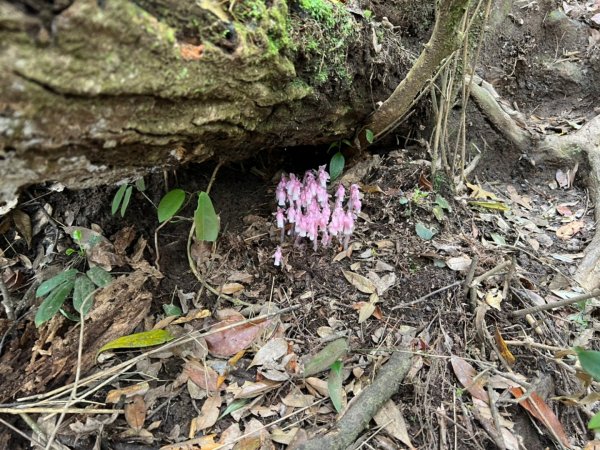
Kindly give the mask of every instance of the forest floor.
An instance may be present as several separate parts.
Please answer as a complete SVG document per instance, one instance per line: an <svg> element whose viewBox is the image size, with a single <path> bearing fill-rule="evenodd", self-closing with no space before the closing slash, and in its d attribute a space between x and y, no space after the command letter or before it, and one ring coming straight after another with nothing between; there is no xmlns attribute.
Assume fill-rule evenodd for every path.
<svg viewBox="0 0 600 450"><path fill-rule="evenodd" d="M353 448L505 448L509 449L582 448L594 437L586 428L598 398L598 386L580 370L573 348L577 346L598 350L598 297L563 305L583 293L571 278L597 226L586 186L589 168L532 164L532 156L516 152L490 128L485 118L472 107L468 109L469 139L486 153L463 194L452 195L442 179L432 180L423 148L390 148L349 160L341 181L361 185L363 208L347 251L338 243L315 251L305 242L284 241L282 266L272 264L281 236L275 225L275 186L282 171L300 174L328 162L330 156L307 149L261 155L256 160L220 167L209 192L222 225L215 246L188 241L198 192L207 189L214 167L194 165L145 177L145 192L134 189L126 214L110 214L116 186L79 191L62 190L58 185L33 186L23 193L21 205L0 220L0 284L3 306L15 319L0 311L0 449L25 449L32 442L54 441L55 449L297 449L316 433L327 432L348 409L398 351L410 355L410 368L392 398L366 426ZM597 113L600 36L592 7L570 0L558 10L556 2L522 2L502 24L491 23L498 32L482 52L477 73L495 86L512 108L519 110L533 135L573 133ZM107 268L114 281L96 293L93 307L81 326L70 299L49 321L37 328L34 320L44 296L35 297L39 284L71 269L85 273L92 264ZM187 202L172 221L159 227L156 206L163 195L176 187L187 192ZM102 348L113 340L139 332L152 332L143 339L131 339ZM427 122L418 112L405 125L417 129ZM521 311L531 306L539 309L526 315Z"/></svg>
<svg viewBox="0 0 600 450"><path fill-rule="evenodd" d="M135 191L124 217L110 214L115 188L58 193L42 187L33 188L3 231L2 279L12 298L30 300L18 308L18 321L0 320L1 412L29 406L28 413L1 415L2 421L27 434L32 426L39 441L56 432L56 440L71 449L234 448L296 448L315 432L333 427L337 417L334 402L342 409L369 384L395 348L413 353L410 370L390 402L363 433L356 448L486 448L498 443L498 429L507 448L543 449L553 445L585 446L591 402L571 348L589 345L599 325L595 299L518 318L511 314L528 306L545 305L581 294L569 277L595 226L587 195L573 171L523 167L515 156L513 173L491 171L497 162L484 162L467 195L454 198L441 188L433 193L427 163L402 149L354 161L341 180L361 183L364 206L347 252L338 244L315 251L304 242L283 244L283 266L274 267L272 255L281 240L272 215L275 208L273 167L302 173L322 162L280 157L220 168L210 194L221 219L221 232L215 247L192 245L191 256L202 280L226 296L209 293L189 268L187 245L196 192L206 189L211 168L195 166L147 177L145 194ZM68 267L86 271L90 259L100 260L111 269L120 290L97 294L90 318L84 322L82 356L78 362L79 326L59 313L38 330L32 322L41 299L33 299L31 287ZM113 349L96 355L100 346L122 335L160 329L182 338L196 332L193 343L145 348ZM174 186L186 191L190 200L174 221L161 228L158 237L159 265L153 238L158 224L155 205ZM64 228L71 225L93 230L109 239L100 255L65 255L66 248L78 248ZM476 267L475 278L505 262L504 269L474 285L474 298L463 290L471 264ZM0 428L0 448L27 448L25 440L7 427ZM205 337L200 333L270 312L275 315ZM67 415L55 429L63 406L86 408ZM66 384L74 381L77 366L82 369L76 392ZM319 366L309 378L301 375L304 366ZM521 404L514 400L525 392L528 397ZM75 312L67 301L64 312Z"/></svg>

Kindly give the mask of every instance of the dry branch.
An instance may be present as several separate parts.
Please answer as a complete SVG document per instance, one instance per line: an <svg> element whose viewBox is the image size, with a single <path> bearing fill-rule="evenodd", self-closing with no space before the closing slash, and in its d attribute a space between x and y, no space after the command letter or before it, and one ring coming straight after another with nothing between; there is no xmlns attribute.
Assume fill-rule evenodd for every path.
<svg viewBox="0 0 600 450"><path fill-rule="evenodd" d="M302 445L299 450L321 450L325 449L334 450L342 450L348 448L355 440L385 402L395 393L411 366L412 357L411 353L403 351L395 351L390 359L380 372L373 383L362 391L359 397L350 405L345 413L337 423L334 430L326 435L313 438Z"/></svg>

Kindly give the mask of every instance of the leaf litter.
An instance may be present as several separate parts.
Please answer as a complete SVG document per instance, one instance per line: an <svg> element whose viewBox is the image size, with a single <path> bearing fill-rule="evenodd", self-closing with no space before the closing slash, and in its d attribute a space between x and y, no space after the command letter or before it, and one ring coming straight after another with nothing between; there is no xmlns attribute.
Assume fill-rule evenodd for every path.
<svg viewBox="0 0 600 450"><path fill-rule="evenodd" d="M545 442L581 443L585 432L564 417L579 406L591 404L597 398L578 387L580 380L563 369L574 361L542 347L565 347L556 336L569 343L582 334L572 332L595 320L588 309L554 311L543 326L523 320L518 328L508 314L524 304L551 304L557 297L579 294L568 278L570 261L577 259L595 226L581 193L572 184L573 170L566 173L562 189L551 190L547 182L530 189L512 180L502 187L470 182L469 209L457 201L430 195L407 216L407 206L399 201L400 193L426 185L395 163L394 152L370 167L369 184L378 188L364 190L369 222L359 220L356 236L347 251L335 247L314 253L303 248L285 248L294 254L282 271L270 266L274 235L269 214L240 220L239 234L227 231L216 246L200 249L201 269L218 292L257 303L257 307L238 306L181 278L174 284L153 268L146 243L131 224L106 239L99 227L85 233L102 236L102 249L93 259L103 266L128 267L132 272L107 287L109 297L99 295L92 311L85 346L84 372L107 379L110 368L133 360L139 375L106 386L104 406L123 412L108 416L88 414L85 420L71 423L69 430L88 442L107 432L117 439L161 443L163 449L188 448L247 448L300 445L314 433L311 422L331 423L355 400L386 363L392 349L404 342L415 353L403 387L372 419L382 430L373 442L413 448L431 444L419 430L425 427L433 434L468 441L481 426L492 440L501 436L507 449L529 437L520 435L511 424L531 413ZM43 391L45 385L67 385L74 374L78 330L69 331L62 316L37 332L30 325L22 329L33 350L25 384L4 384L13 398ZM477 258L475 278L496 266L507 253L517 256L515 268L489 276L478 284L476 302L492 305L496 311L484 310L477 325L460 286L443 289L464 278ZM103 361L95 360L96 351L111 340L160 329L173 339L150 341L148 348L134 342L111 350ZM542 393L535 383L538 358L565 375L554 379L572 397ZM21 256L4 254L3 275L29 271L26 261L35 257L23 238ZM163 241L161 268L183 273L187 266L174 263L182 253ZM10 365L15 343L10 341L1 355L0 364ZM34 230L41 228L45 215L26 210ZM181 316L167 316L161 304L180 306ZM450 409L461 427L442 426ZM509 406L506 391L519 400L520 409ZM179 407L168 415L162 405L176 401ZM512 372L496 362L500 359L510 364ZM290 305L301 309L277 314ZM271 313L275 315L260 320L253 317ZM34 246L41 235L31 232ZM518 330L531 330L527 340ZM459 405L474 409L472 417ZM107 328L109 316L116 329ZM45 266L53 261L44 253Z"/></svg>

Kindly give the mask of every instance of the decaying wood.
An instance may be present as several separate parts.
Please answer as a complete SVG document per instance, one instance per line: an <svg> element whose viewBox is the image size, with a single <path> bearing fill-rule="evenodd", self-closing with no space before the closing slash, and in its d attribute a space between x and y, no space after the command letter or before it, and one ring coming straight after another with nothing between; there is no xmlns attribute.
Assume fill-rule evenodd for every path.
<svg viewBox="0 0 600 450"><path fill-rule="evenodd" d="M21 351L7 351L0 360L0 368L3 374L0 385L0 402L4 402L19 395L25 395L40 392L58 384L69 382L74 376L77 364L77 350L79 342L79 327L70 327L66 334L60 335L66 320L62 315L57 315L41 329L39 337L33 348L32 354L24 371L20 369L26 356ZM138 270L126 276L120 277L96 295L94 307L86 320L83 348L85 349L81 363L81 369L84 373L93 367L98 350L104 345L112 340L131 333L139 325L149 312L152 295L142 287L149 276L142 271ZM24 336L36 336L36 331L32 321L27 326L33 328L24 332Z"/></svg>

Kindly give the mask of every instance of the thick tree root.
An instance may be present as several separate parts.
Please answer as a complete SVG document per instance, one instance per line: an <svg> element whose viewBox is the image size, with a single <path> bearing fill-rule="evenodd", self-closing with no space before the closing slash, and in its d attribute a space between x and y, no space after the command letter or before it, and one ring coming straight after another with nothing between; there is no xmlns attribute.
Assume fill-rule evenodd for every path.
<svg viewBox="0 0 600 450"><path fill-rule="evenodd" d="M596 222L600 222L600 115L596 116L574 133L566 135L550 135L540 136L529 130L526 122L522 115L505 104L490 84L477 77L473 77L471 85L471 95L478 107L500 133L535 163L543 161L548 162L573 164L579 161L587 161L589 168L588 188L595 207L595 214ZM578 267L574 278L581 286L590 291L600 287L600 230L597 226L595 235L585 251L585 255Z"/></svg>
<svg viewBox="0 0 600 450"><path fill-rule="evenodd" d="M404 351L395 351L389 361L381 370L373 383L362 391L359 397L354 400L337 423L334 430L326 435L313 438L300 446L300 450L344 450L352 444L382 406L395 393L411 366L412 357L411 353Z"/></svg>

